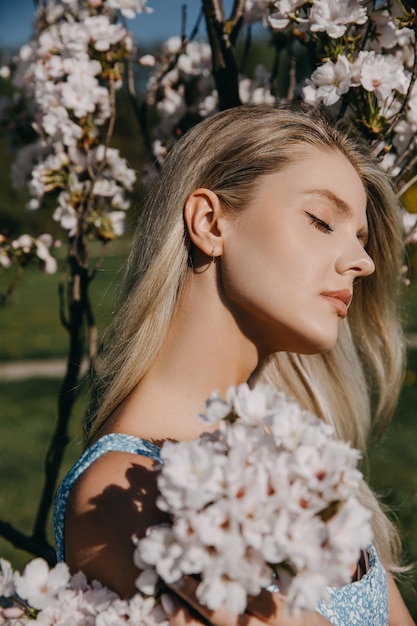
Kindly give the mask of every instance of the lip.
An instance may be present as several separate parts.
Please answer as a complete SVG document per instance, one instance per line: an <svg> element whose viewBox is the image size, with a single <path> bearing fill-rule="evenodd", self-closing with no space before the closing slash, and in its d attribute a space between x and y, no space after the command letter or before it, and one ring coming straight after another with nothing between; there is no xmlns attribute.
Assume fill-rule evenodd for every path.
<svg viewBox="0 0 417 626"><path fill-rule="evenodd" d="M330 302L336 309L339 317L344 318L348 315L348 308L350 304L352 299L352 295L351 291L347 289L340 290L328 291L321 293L321 296Z"/></svg>

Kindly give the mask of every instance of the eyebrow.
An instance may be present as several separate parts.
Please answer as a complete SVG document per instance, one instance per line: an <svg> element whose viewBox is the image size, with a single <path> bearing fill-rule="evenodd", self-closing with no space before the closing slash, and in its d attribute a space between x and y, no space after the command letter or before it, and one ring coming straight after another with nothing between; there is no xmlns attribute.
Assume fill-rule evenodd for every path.
<svg viewBox="0 0 417 626"><path fill-rule="evenodd" d="M325 198L331 202L336 208L339 214L343 217L351 217L353 213L351 206L338 196L330 190L326 189L309 189L304 192L304 195L313 195ZM357 235L359 239L363 242L366 247L369 237L369 231L367 227L363 227L358 231Z"/></svg>

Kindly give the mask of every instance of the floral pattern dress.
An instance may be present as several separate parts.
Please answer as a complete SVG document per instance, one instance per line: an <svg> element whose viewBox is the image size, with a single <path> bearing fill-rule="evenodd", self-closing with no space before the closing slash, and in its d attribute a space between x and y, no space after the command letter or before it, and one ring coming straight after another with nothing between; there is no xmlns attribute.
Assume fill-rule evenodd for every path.
<svg viewBox="0 0 417 626"><path fill-rule="evenodd" d="M368 549L369 557L369 567L367 572L359 581L337 588L329 588L330 599L328 603L320 602L316 609L334 626L388 626L388 602L387 575L372 544ZM161 462L159 447L143 439L128 435L114 433L106 435L99 439L88 448L69 471L58 489L55 500L54 513L54 527L57 557L58 561L63 561L65 557L64 548L65 514L68 497L72 487L80 475L98 458L110 451L119 451L148 456L157 462Z"/></svg>

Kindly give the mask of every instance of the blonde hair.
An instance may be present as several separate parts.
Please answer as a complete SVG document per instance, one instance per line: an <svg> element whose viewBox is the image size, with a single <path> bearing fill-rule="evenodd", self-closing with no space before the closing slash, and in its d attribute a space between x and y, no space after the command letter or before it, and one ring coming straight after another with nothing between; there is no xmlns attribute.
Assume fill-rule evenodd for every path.
<svg viewBox="0 0 417 626"><path fill-rule="evenodd" d="M402 261L402 243L396 197L387 177L371 157L368 148L350 130L328 121L322 112L302 106L287 105L276 108L265 105L245 105L215 115L200 123L180 139L169 155L161 173L147 194L128 262L125 300L112 325L106 352L97 381L100 405L94 420L90 437L97 435L98 430L146 374L163 344L180 299L189 269L191 245L184 223L183 211L186 200L195 189L205 187L215 192L230 211L242 211L254 196L260 177L278 171L295 160L303 145L343 153L355 168L364 185L368 200L367 211L370 235L367 249L377 268L375 273L355 287L355 296L347 319L343 322L336 348L325 354L309 355L277 353L261 364L251 378L271 382L327 421L333 424L339 436L365 452L372 428L383 428L391 418L398 396L403 374L404 343L398 313L398 294ZM398 545L395 531L370 489L363 483L363 498L374 511L375 544L386 566L395 569Z"/></svg>

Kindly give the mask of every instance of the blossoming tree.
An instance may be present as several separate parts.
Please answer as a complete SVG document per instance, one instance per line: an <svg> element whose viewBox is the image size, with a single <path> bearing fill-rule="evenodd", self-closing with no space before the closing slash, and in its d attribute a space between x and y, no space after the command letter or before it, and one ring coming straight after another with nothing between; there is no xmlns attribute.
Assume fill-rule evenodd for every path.
<svg viewBox="0 0 417 626"><path fill-rule="evenodd" d="M417 161L417 65L416 42L417 18L411 2L396 0L234 0L230 15L226 15L222 0L202 0L200 17L189 34L184 20L183 32L168 39L156 53L139 56L127 21L153 8L151 0L37 0L35 34L31 41L22 47L10 66L1 68L0 76L11 80L17 94L4 114L5 121L17 106L26 108L33 140L21 147L11 171L16 186L27 186L30 196L28 209L37 210L44 202L53 207L51 218L61 225L67 252L60 288L60 317L69 337L67 372L60 391L57 426L47 455L45 483L31 536L0 521L0 533L18 546L53 563L55 554L47 539L46 526L67 436L68 425L76 394L82 360L86 351L92 368L96 355L97 335L89 289L109 242L122 234L136 175L112 142L118 112L116 92L126 88L149 153L149 175L156 175L170 147L189 127L216 111L245 103L276 102L280 99L298 99L333 109L336 116L350 119L370 144L402 194L417 180L413 176ZM17 263L20 270L36 255L46 272L54 272L57 264L50 252L57 244L49 234L38 236L24 235L12 241L0 234L0 266L5 269ZM245 75L244 67L253 54L251 45L254 24L260 26L269 42L269 66L258 64L250 75ZM137 95L135 87L135 69L149 72L145 95ZM404 212L405 240L413 242L416 229L415 216ZM92 264L89 241L100 241L103 250L98 262ZM204 23L207 36L200 32Z"/></svg>

